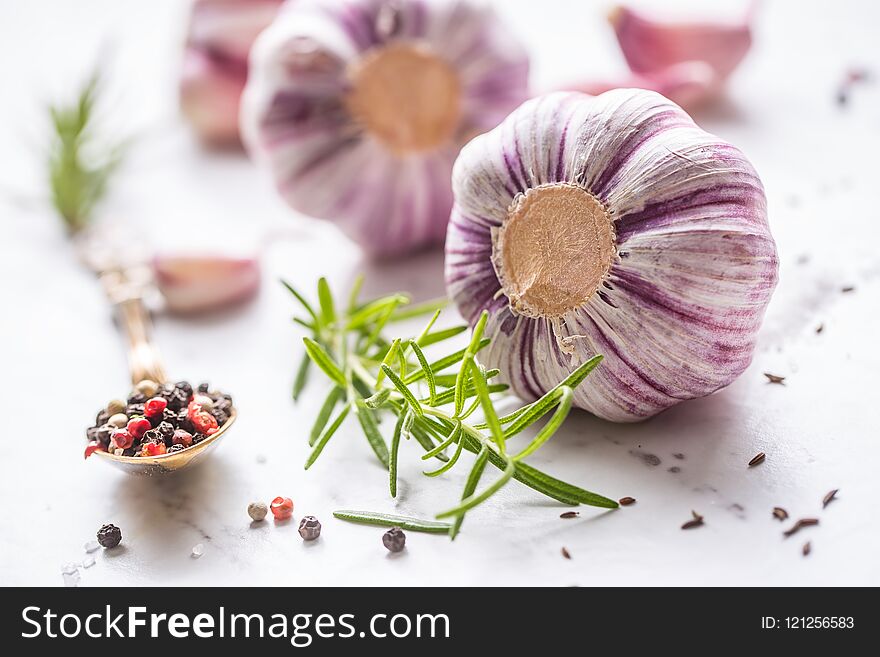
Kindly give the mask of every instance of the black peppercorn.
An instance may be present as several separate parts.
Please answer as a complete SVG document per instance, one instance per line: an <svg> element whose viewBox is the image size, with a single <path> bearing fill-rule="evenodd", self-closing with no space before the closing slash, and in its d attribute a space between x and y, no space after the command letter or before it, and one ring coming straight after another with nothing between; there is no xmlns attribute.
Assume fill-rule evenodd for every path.
<svg viewBox="0 0 880 657"><path fill-rule="evenodd" d="M170 424L174 428L176 428L178 421L178 413L168 408L163 410L162 418L162 422Z"/></svg>
<svg viewBox="0 0 880 657"><path fill-rule="evenodd" d="M193 389L190 383L186 381L180 381L175 384L177 389L183 391L187 398L191 397L193 393Z"/></svg>
<svg viewBox="0 0 880 657"><path fill-rule="evenodd" d="M113 428L108 425L103 426L98 428L96 433L96 437L99 442L106 447L109 443L111 435Z"/></svg>
<svg viewBox="0 0 880 657"><path fill-rule="evenodd" d="M88 441L97 440L97 436L98 428L97 426L95 427L88 428L86 433Z"/></svg>
<svg viewBox="0 0 880 657"><path fill-rule="evenodd" d="M185 446L181 444L176 444L169 446L166 452L165 453L170 454L182 451L185 449Z"/></svg>
<svg viewBox="0 0 880 657"><path fill-rule="evenodd" d="M199 384L197 389L199 393L207 393L210 387L208 382L203 382Z"/></svg>
<svg viewBox="0 0 880 657"><path fill-rule="evenodd" d="M129 418L139 416L144 416L144 403L138 403L136 404L129 404L126 409L126 414Z"/></svg>
<svg viewBox="0 0 880 657"><path fill-rule="evenodd" d="M102 410L98 412L94 426L100 426L107 423L110 417L110 414L106 410L102 409Z"/></svg>
<svg viewBox="0 0 880 657"><path fill-rule="evenodd" d="M317 539L320 535L322 527L321 524L316 517L310 515L303 517L300 523L298 531L303 540L310 541Z"/></svg>
<svg viewBox="0 0 880 657"><path fill-rule="evenodd" d="M134 392L128 397L127 401L129 405L136 404L142 404L148 400L147 396L139 392Z"/></svg>
<svg viewBox="0 0 880 657"><path fill-rule="evenodd" d="M177 428L192 433L193 429L192 423L187 414L186 408L178 413L177 424Z"/></svg>
<svg viewBox="0 0 880 657"><path fill-rule="evenodd" d="M121 542L122 536L121 530L113 524L105 524L97 531L97 542L103 547L108 549L116 547Z"/></svg>
<svg viewBox="0 0 880 657"><path fill-rule="evenodd" d="M193 444L196 444L204 440L208 437L206 434L200 433L194 433L193 436Z"/></svg>
<svg viewBox="0 0 880 657"><path fill-rule="evenodd" d="M405 548L406 538L405 534L401 528L397 527L394 527L385 532L382 539L384 545L390 552L400 552Z"/></svg>
<svg viewBox="0 0 880 657"><path fill-rule="evenodd" d="M153 428L153 429L148 430L143 434L142 443L151 442L158 442L163 440L159 433L157 429Z"/></svg>
<svg viewBox="0 0 880 657"><path fill-rule="evenodd" d="M168 403L166 407L175 411L179 411L187 406L189 401L189 395L183 390L177 387L171 394L166 397Z"/></svg>
<svg viewBox="0 0 880 657"><path fill-rule="evenodd" d="M212 412L213 417L216 419L217 423L221 426L227 422L229 415L225 411L215 408Z"/></svg>
<svg viewBox="0 0 880 657"><path fill-rule="evenodd" d="M157 432L166 442L172 438L175 430L174 426L170 423L166 421L162 421L158 426L156 430Z"/></svg>
<svg viewBox="0 0 880 657"><path fill-rule="evenodd" d="M171 383L163 383L159 388L157 394L167 399L171 395L175 389L175 385Z"/></svg>

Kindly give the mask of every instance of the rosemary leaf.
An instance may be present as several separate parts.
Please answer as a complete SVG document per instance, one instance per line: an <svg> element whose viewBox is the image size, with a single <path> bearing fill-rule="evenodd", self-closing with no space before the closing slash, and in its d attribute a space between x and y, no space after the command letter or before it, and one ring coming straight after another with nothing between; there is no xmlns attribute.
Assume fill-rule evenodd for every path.
<svg viewBox="0 0 880 657"><path fill-rule="evenodd" d="M418 416L422 416L424 412L421 405L418 400L409 389L401 380L395 372L387 365L383 364L381 367L386 376L402 395L404 399Z"/></svg>
<svg viewBox="0 0 880 657"><path fill-rule="evenodd" d="M432 449L427 452L422 456L422 460L427 460L442 453L447 448L452 444L457 441L461 433L461 422L457 420L454 429L444 441Z"/></svg>
<svg viewBox="0 0 880 657"><path fill-rule="evenodd" d="M318 292L319 304L321 311L321 320L323 324L328 325L336 321L336 314L334 300L326 278L321 277L318 282Z"/></svg>
<svg viewBox="0 0 880 657"><path fill-rule="evenodd" d="M365 511L337 510L332 513L335 518L356 523L387 527L399 527L405 530L429 533L447 533L450 528L450 523L438 522L411 517Z"/></svg>
<svg viewBox="0 0 880 657"><path fill-rule="evenodd" d="M457 462L462 452L464 442L459 435L459 440L455 451L452 458L436 470L432 471L424 471L423 474L429 477L436 477L450 470Z"/></svg>
<svg viewBox="0 0 880 657"><path fill-rule="evenodd" d="M462 360L467 350L468 349L462 349L431 363L431 367L434 373L443 370ZM405 383L410 384L424 378L425 372L420 369L413 372L403 379ZM490 343L489 338L483 338L478 345L478 351Z"/></svg>
<svg viewBox="0 0 880 657"><path fill-rule="evenodd" d="M559 390L559 402L556 411L547 424L542 428L531 442L520 452L513 459L519 461L533 453L543 445L555 432L560 426L569 413L572 404L573 396L573 392L569 387L564 387Z"/></svg>
<svg viewBox="0 0 880 657"><path fill-rule="evenodd" d="M346 404L342 409L333 422L324 432L318 440L312 452L306 462L304 469L308 470L314 463L321 454L327 443L344 421L352 407L352 404Z"/></svg>
<svg viewBox="0 0 880 657"><path fill-rule="evenodd" d="M305 336L303 340L308 354L318 367L322 369L333 382L342 387L346 386L346 377L336 364L332 360L324 348L317 342Z"/></svg>
<svg viewBox="0 0 880 657"><path fill-rule="evenodd" d="M462 500L466 500L472 496L485 469L485 466L491 451L488 446L484 444L479 452L466 482L462 496ZM459 532L464 519L464 513L456 516L449 530L450 539L453 541Z"/></svg>
<svg viewBox="0 0 880 657"><path fill-rule="evenodd" d="M365 436L376 455L385 468L389 468L390 464L390 460L387 446L379 431L373 411L369 409L355 406L355 411Z"/></svg>
<svg viewBox="0 0 880 657"><path fill-rule="evenodd" d="M317 315L312 307L304 297L289 283L282 279L281 282L284 287L296 298L306 311L312 318L317 325L319 320Z"/></svg>
<svg viewBox="0 0 880 657"><path fill-rule="evenodd" d="M484 372L475 361L471 360L470 365L474 387L483 409L485 420L489 427L493 439L498 447L499 451L503 455L505 451L505 437L495 409L490 398ZM513 472L511 468L511 476Z"/></svg>
<svg viewBox="0 0 880 657"><path fill-rule="evenodd" d="M389 480L390 494L392 498L396 498L397 488L398 458L398 454L402 427L405 416L401 415L398 418L394 431L391 443L390 457L389 462Z"/></svg>
<svg viewBox="0 0 880 657"><path fill-rule="evenodd" d="M410 345L418 360L425 375L429 390L429 404L432 406L436 405L435 399L436 397L436 384L433 371L417 341L410 341Z"/></svg>
<svg viewBox="0 0 880 657"><path fill-rule="evenodd" d="M322 405L320 410L312 427L309 438L309 445L312 447L321 435L338 401L342 398L344 393L342 389L335 385L330 391Z"/></svg>
<svg viewBox="0 0 880 657"><path fill-rule="evenodd" d="M294 402L298 401L299 396L304 388L308 378L309 368L311 361L307 353L304 353L301 359L294 382L292 390L292 397Z"/></svg>

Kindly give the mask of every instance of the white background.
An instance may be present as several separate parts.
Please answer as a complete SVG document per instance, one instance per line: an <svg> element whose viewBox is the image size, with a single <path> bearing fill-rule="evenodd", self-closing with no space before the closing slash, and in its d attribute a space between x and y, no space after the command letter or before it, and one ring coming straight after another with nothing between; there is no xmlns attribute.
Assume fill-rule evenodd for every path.
<svg viewBox="0 0 880 657"><path fill-rule="evenodd" d="M382 510L429 517L459 497L466 465L439 481L420 476L417 446L403 445L400 497L388 499L385 474L352 425L335 437L314 469L304 473L307 429L324 394L314 385L297 408L288 397L301 336L289 320L294 303L275 281L281 276L308 290L322 273L343 290L357 271L366 270L370 292L406 289L421 299L442 293L442 254L436 253L392 265L369 265L331 226L297 217L276 198L267 178L239 155L208 153L198 148L176 112L176 75L187 7L182 1L19 0L0 3L0 395L3 411L0 493L0 584L61 585L60 565L82 558L82 546L105 521L122 527L124 548L105 553L83 574L82 585L219 584L519 584L540 585L716 584L731 585L880 584L878 377L880 366L880 212L877 200L877 155L880 150L880 5L872 2L763 2L759 10L754 49L733 80L726 102L696 117L703 126L742 147L763 177L781 260L781 279L766 320L753 366L731 387L706 399L686 403L640 425L616 426L579 413L530 461L553 474L610 496L636 496L636 506L609 513L582 507L579 520L560 520L560 507L514 482L468 517L458 540L410 533L407 552L392 558L381 545L381 529L347 525L330 517L336 507ZM46 135L46 102L70 90L100 55L113 82L105 126L142 136L103 216L125 228L141 249L255 251L271 231L273 246L263 249L264 286L258 301L243 309L197 321L158 316L156 336L172 376L209 380L235 395L241 419L206 466L153 481L128 477L96 459L82 462L83 431L105 400L122 395L128 386L124 352L100 288L78 262L43 197L41 155ZM617 74L625 69L599 2L498 2L512 27L534 51L534 87L544 89L581 77ZM246 504L281 494L294 498L297 518L311 512L325 523L321 541L306 546L291 524L250 527ZM835 105L836 88L849 66L863 66L874 72L875 82L856 88L848 108ZM817 516L822 523L787 540L770 510L778 504L794 516ZM706 526L689 532L679 529L693 508L705 516ZM840 488L839 499L822 511L821 498L831 488ZM765 383L764 371L786 375L785 387ZM757 451L767 452L767 462L750 470L745 465ZM188 556L199 541L206 546L201 560ZM800 555L805 540L812 541L812 555ZM647 465L645 454L658 456L660 465Z"/></svg>

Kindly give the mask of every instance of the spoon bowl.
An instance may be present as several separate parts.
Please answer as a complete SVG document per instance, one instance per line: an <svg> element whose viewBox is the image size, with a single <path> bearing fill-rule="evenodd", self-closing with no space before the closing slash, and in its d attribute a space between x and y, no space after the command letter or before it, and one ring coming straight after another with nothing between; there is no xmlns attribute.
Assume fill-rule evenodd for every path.
<svg viewBox="0 0 880 657"><path fill-rule="evenodd" d="M236 410L232 409L228 420L212 435L197 444L178 452L154 456L137 457L129 456L120 456L104 451L98 451L94 454L129 474L141 476L151 476L170 473L184 468L200 461L209 455L224 436L237 417Z"/></svg>

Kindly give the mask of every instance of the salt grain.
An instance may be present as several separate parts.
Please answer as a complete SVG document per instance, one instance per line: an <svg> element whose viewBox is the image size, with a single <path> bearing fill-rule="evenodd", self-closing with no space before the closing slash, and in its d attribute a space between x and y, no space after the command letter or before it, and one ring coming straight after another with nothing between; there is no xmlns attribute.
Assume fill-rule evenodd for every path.
<svg viewBox="0 0 880 657"><path fill-rule="evenodd" d="M84 569L90 568L95 565L96 561L95 556L91 554L87 554L82 560L81 564Z"/></svg>
<svg viewBox="0 0 880 657"><path fill-rule="evenodd" d="M200 543L193 546L191 554L191 558L199 558L203 555L204 551L204 544Z"/></svg>
<svg viewBox="0 0 880 657"><path fill-rule="evenodd" d="M91 553L96 551L100 548L100 544L95 540L91 540L84 544L83 548L86 553Z"/></svg>
<svg viewBox="0 0 880 657"><path fill-rule="evenodd" d="M77 587L80 581L80 574L78 564L70 562L64 565L61 570L64 584L67 587Z"/></svg>

